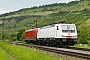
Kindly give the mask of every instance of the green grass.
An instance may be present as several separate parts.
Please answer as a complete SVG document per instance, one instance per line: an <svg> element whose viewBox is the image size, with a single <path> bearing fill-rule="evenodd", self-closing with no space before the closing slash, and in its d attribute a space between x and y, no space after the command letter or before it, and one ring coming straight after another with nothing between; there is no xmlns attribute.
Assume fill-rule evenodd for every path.
<svg viewBox="0 0 90 60"><path fill-rule="evenodd" d="M37 51L36 49L32 49L27 47L19 46L6 43L0 42L0 46L6 50L7 51L18 60L63 60L59 57L54 57L54 55L50 54L52 55L48 55L43 52Z"/></svg>
<svg viewBox="0 0 90 60"><path fill-rule="evenodd" d="M10 60L10 57L3 51L1 47L0 48L0 60Z"/></svg>
<svg viewBox="0 0 90 60"><path fill-rule="evenodd" d="M81 48L85 48L90 49L90 46L86 45L87 46L84 45L80 46L80 44L77 44L73 47ZM72 47L72 46L71 45L71 47Z"/></svg>

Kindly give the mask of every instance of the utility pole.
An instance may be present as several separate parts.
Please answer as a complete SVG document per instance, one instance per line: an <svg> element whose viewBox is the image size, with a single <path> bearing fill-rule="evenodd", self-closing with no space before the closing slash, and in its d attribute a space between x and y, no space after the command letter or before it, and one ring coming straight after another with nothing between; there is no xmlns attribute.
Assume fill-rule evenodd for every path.
<svg viewBox="0 0 90 60"><path fill-rule="evenodd" d="M15 25L12 25L11 30L12 28L12 43L14 40L14 29ZM14 20L12 20L12 23L14 23Z"/></svg>
<svg viewBox="0 0 90 60"><path fill-rule="evenodd" d="M37 27L37 19L35 20L36 22L36 29Z"/></svg>
<svg viewBox="0 0 90 60"><path fill-rule="evenodd" d="M14 40L14 34L13 36L14 31L12 27L12 43Z"/></svg>
<svg viewBox="0 0 90 60"><path fill-rule="evenodd" d="M4 42L4 18L2 21L2 39Z"/></svg>

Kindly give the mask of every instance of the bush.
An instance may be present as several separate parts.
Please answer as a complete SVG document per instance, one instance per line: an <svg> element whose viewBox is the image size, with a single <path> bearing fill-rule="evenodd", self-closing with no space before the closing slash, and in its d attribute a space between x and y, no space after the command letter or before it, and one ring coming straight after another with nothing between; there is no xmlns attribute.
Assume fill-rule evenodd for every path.
<svg viewBox="0 0 90 60"><path fill-rule="evenodd" d="M90 39L88 42L88 46L90 46Z"/></svg>

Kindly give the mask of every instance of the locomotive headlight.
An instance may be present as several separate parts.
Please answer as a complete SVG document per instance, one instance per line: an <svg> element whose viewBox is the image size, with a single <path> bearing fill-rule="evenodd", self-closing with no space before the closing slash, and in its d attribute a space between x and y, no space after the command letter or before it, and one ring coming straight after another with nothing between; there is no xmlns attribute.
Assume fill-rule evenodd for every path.
<svg viewBox="0 0 90 60"><path fill-rule="evenodd" d="M62 37L66 37L64 36L62 35Z"/></svg>
<svg viewBox="0 0 90 60"><path fill-rule="evenodd" d="M77 37L77 35L76 35L72 37Z"/></svg>
<svg viewBox="0 0 90 60"><path fill-rule="evenodd" d="M77 35L74 36L77 37Z"/></svg>
<svg viewBox="0 0 90 60"><path fill-rule="evenodd" d="M77 37L77 35L74 36Z"/></svg>

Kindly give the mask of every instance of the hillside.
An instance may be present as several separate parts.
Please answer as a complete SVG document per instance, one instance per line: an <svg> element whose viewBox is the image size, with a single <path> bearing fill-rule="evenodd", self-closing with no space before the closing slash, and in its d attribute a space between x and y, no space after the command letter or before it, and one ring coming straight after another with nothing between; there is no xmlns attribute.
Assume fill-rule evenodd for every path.
<svg viewBox="0 0 90 60"><path fill-rule="evenodd" d="M67 23L72 23L76 24L77 27L83 22L89 19L90 17L90 0L81 0L79 1L73 1L66 3L56 3L47 5L43 5L38 7L36 6L29 8L20 9L20 10L7 13L3 14L0 15L0 19L1 21L4 17L5 26L4 24L5 31L11 31L13 28L15 32L16 31L17 31L22 28L26 28L27 29L36 27L36 23L37 21L37 26L39 27L50 24L59 22L65 20L66 20Z"/></svg>

